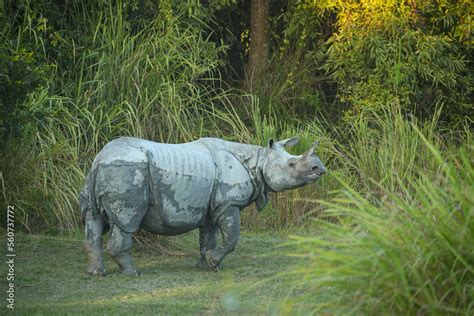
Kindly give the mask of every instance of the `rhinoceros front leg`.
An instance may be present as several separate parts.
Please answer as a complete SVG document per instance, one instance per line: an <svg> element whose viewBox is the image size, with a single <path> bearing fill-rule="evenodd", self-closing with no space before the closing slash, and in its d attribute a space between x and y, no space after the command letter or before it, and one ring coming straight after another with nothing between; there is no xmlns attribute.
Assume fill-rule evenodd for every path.
<svg viewBox="0 0 474 316"><path fill-rule="evenodd" d="M199 228L200 257L196 266L201 269L208 269L209 267L207 263L205 255L208 250L216 249L216 239L217 235L218 227L217 225L213 225L210 223L206 223Z"/></svg>
<svg viewBox="0 0 474 316"><path fill-rule="evenodd" d="M128 233L122 230L116 225L112 225L109 239L108 244L108 250L110 254L114 260L119 266L122 274L129 275L140 275L140 272L134 268L131 257L130 252L132 244L132 233Z"/></svg>
<svg viewBox="0 0 474 316"><path fill-rule="evenodd" d="M213 269L218 268L222 261L224 257L234 250L236 246L240 236L240 209L236 207L229 207L228 210L221 215L218 221L218 226L221 232L222 236L222 245L216 249L207 250L205 254L206 261L209 267Z"/></svg>

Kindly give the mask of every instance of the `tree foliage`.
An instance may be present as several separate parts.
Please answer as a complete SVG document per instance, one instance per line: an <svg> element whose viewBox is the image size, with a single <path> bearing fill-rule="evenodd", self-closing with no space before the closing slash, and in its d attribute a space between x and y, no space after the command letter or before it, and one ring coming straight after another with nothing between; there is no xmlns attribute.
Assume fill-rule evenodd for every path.
<svg viewBox="0 0 474 316"><path fill-rule="evenodd" d="M327 57L323 67L338 86L337 93L339 100L348 106L346 118L351 119L369 110L380 108L391 102L397 102L406 110L426 118L432 116L438 104L445 104L444 118L454 124L460 121L472 113L473 83L472 76L473 67L469 59L473 52L470 28L472 23L470 17L473 7L470 1L392 1L363 0L359 1L310 1L317 15L333 11L337 16L334 32L327 42Z"/></svg>

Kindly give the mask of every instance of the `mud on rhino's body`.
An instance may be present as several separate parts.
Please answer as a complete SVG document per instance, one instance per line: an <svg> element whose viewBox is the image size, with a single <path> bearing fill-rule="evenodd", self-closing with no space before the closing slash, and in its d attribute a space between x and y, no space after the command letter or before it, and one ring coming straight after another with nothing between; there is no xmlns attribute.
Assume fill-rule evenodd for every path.
<svg viewBox="0 0 474 316"><path fill-rule="evenodd" d="M210 138L204 138L194 142L183 144L162 144L135 138L126 137L115 140L107 144L95 159L80 196L80 203L86 229L86 245L91 258L91 263L88 270L90 274L101 275L105 273L102 255L102 235L105 228L110 227L108 250L124 274L139 274L132 264L130 253L132 235L140 228L153 233L164 235L177 235L199 228L201 255L198 263L199 267L217 268L225 255L233 250L238 240L240 232L240 211L255 201L259 210L266 205L269 191L280 191L271 187L272 179L264 174L265 164L268 164L269 148L241 144ZM315 180L324 172L324 167L314 154L312 164L317 166L320 173L296 185L287 183L290 188L300 186ZM216 248L216 233L220 229L223 239L222 246ZM280 177L274 186L279 186L281 182L289 182L285 177ZM286 144L295 140L291 139L280 144L281 148Z"/></svg>

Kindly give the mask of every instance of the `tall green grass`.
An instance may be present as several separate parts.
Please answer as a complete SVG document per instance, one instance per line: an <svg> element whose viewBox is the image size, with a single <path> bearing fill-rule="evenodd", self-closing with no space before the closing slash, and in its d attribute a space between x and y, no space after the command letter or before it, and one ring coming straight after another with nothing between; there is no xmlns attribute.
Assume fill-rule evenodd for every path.
<svg viewBox="0 0 474 316"><path fill-rule="evenodd" d="M101 12L97 17L84 17L84 24L89 23L89 46L80 50L71 45L75 63L71 71L61 68L61 60L56 64L57 72L53 73L47 85L30 94L23 107L29 118L22 137L9 139L0 158L2 169L0 178L4 203L16 205L16 220L28 231L44 228L61 231L78 227L78 193L93 158L106 142L114 138L129 135L164 142L180 142L192 140L217 129L213 114L213 108L226 101L229 93L220 87L218 67L221 62L219 55L225 52L225 47L218 47L203 37L201 28L208 27L200 20L191 24L183 21L179 13L166 19L159 17L138 34L130 34L119 6L110 4L108 11ZM26 20L18 34L20 44L22 35L40 39L42 35ZM43 49L42 40L37 40L38 49Z"/></svg>
<svg viewBox="0 0 474 316"><path fill-rule="evenodd" d="M304 258L304 263L289 274L290 282L298 294L298 298L289 299L284 307L293 312L320 314L356 314L437 315L456 314L471 315L474 311L474 163L474 144L471 132L465 131L461 147L448 149L433 133L433 124L420 125L405 119L399 113L381 119L385 124L379 132L366 139L367 130L359 125L354 126L351 144L347 150L348 163L356 173L357 182L349 183L345 177L338 176L342 188L334 193L333 199L317 201L328 208L323 213L334 221L320 220L315 222L317 236L293 238L291 255Z"/></svg>
<svg viewBox="0 0 474 316"><path fill-rule="evenodd" d="M294 152L302 152L317 138L327 144L330 140L319 124L285 123L273 113L269 116L262 113L258 98L222 87L219 71L226 48L212 43L202 35L202 30L209 27L200 20L192 21L178 10L174 16L161 15L138 33L131 33L120 5L106 4L106 9L94 14L77 15L89 31L82 35L88 39L87 46L76 48L74 42L69 46L72 51L68 53L73 64L62 65L67 61L58 60L47 85L30 94L23 107L30 117L23 137L9 140L0 159L2 167L1 181L4 203L16 205L16 220L28 231L47 229L55 231L74 229L78 226L78 193L94 157L109 140L121 136L136 136L159 142L176 143L190 141L203 136L213 136L246 143L266 145L268 138L285 138L299 135L302 140ZM243 226L255 229L282 227L305 222L304 214L313 209L308 199L322 198L321 191L311 187L304 190L277 194L272 199L272 206L259 215L254 208L243 217ZM26 15L18 33L17 46L24 42L35 43L45 59L48 55L44 34L35 27L35 22Z"/></svg>

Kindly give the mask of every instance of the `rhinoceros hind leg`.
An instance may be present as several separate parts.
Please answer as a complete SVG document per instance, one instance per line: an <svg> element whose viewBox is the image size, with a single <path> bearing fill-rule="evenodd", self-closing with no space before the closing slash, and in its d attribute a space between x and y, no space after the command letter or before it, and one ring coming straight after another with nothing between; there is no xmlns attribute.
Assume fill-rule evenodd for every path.
<svg viewBox="0 0 474 316"><path fill-rule="evenodd" d="M90 264L87 270L88 274L97 276L101 276L105 275L105 271L103 259L102 242L102 237L105 224L104 218L100 215L93 215L91 211L87 211L85 215L85 233L86 237L85 244L86 249L89 255Z"/></svg>
<svg viewBox="0 0 474 316"><path fill-rule="evenodd" d="M130 253L131 248L132 244L132 233L128 233L122 230L116 225L111 226L109 241L108 242L108 250L110 254L114 260L118 265L120 269L122 274L127 275L140 275L140 272L134 267Z"/></svg>

